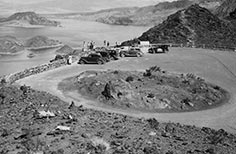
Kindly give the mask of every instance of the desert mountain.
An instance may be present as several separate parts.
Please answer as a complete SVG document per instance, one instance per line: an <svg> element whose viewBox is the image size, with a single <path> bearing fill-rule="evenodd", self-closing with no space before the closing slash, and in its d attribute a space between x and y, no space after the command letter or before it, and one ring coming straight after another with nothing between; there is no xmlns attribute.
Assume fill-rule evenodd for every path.
<svg viewBox="0 0 236 154"><path fill-rule="evenodd" d="M71 18L83 20L87 20L100 22L108 24L123 25L128 25L145 26L156 25L160 23L164 20L170 15L178 11L179 10L189 7L191 5L196 3L203 7L205 7L211 10L215 10L218 6L220 6L223 0L176 0L178 1L168 2L163 2L156 5L149 6L143 7L118 8L112 9L102 10L97 12L87 13L73 14L67 15L63 15L60 17L67 18Z"/></svg>
<svg viewBox="0 0 236 154"><path fill-rule="evenodd" d="M21 42L14 37L12 36L4 36L0 37L0 53L7 54L15 53L24 49L24 48Z"/></svg>
<svg viewBox="0 0 236 154"><path fill-rule="evenodd" d="M223 4L216 9L215 14L221 18L224 19L228 20L233 21L235 22L236 18L236 1L234 0L225 0Z"/></svg>
<svg viewBox="0 0 236 154"><path fill-rule="evenodd" d="M59 22L55 21L48 20L47 18L39 16L39 15L34 12L19 12L21 13L16 13L7 18L1 20L2 25L3 24L6 24L14 26L24 26L33 25L50 26L59 26L60 24Z"/></svg>
<svg viewBox="0 0 236 154"><path fill-rule="evenodd" d="M223 46L234 46L236 42L236 32L234 27L226 22L220 19L205 8L200 7L200 6L196 4L191 6L186 9L181 10L174 14L169 16L164 22L150 29L146 32L141 35L138 39L141 40L149 41L152 43L175 43L192 44L196 45L204 44L214 46L214 45ZM124 44L131 44L135 42L135 40L130 41L122 43Z"/></svg>
<svg viewBox="0 0 236 154"><path fill-rule="evenodd" d="M230 16L230 13L234 12L236 8L236 1L234 0L226 0L221 4L223 5L221 5L216 9L216 13L214 13L220 17L224 17L223 18Z"/></svg>
<svg viewBox="0 0 236 154"><path fill-rule="evenodd" d="M61 42L57 41L59 40L54 40L49 38L45 36L36 36L32 38L31 38L26 41L25 46L29 48L35 48L33 49L40 48L45 48L57 46L61 45Z"/></svg>

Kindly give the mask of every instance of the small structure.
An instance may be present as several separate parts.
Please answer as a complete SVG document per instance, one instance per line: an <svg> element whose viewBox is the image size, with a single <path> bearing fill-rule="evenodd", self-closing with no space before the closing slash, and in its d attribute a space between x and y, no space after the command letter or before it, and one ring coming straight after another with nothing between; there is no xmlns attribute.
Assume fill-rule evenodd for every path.
<svg viewBox="0 0 236 154"><path fill-rule="evenodd" d="M150 46L150 42L148 41L140 41L139 44L139 46L142 52L144 53L148 53L148 50Z"/></svg>
<svg viewBox="0 0 236 154"><path fill-rule="evenodd" d="M149 47L150 46L150 42L148 41L140 41L140 46L148 46Z"/></svg>

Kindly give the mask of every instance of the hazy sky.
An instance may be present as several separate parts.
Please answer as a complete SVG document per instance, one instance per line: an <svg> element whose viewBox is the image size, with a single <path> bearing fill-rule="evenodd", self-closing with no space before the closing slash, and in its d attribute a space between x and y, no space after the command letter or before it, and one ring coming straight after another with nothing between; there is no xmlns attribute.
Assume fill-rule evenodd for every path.
<svg viewBox="0 0 236 154"><path fill-rule="evenodd" d="M60 13L75 12L94 11L109 8L120 7L139 6L154 5L160 2L167 1L174 1L172 0L0 0L0 9L1 15L10 14L15 12L28 11L34 11L38 13Z"/></svg>

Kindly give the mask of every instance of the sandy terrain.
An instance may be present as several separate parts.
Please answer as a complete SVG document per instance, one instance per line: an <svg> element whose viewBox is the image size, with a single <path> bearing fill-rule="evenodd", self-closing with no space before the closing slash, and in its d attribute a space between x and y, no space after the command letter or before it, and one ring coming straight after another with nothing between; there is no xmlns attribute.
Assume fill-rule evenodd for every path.
<svg viewBox="0 0 236 154"><path fill-rule="evenodd" d="M21 85L26 84L37 90L41 90L46 91L61 98L63 100L68 102L74 100L77 105L83 104L84 106L100 110L120 113L137 117L143 117L148 118L153 117L160 121L170 121L199 126L205 126L217 129L222 128L232 133L236 133L236 60L236 53L197 49L171 48L169 54L146 55L141 58L126 58L100 66L96 65L86 65L82 66L74 63L72 66L67 66L26 78L19 81L16 83ZM137 111L132 111L116 109L105 106L98 105L97 103L86 99L74 93L64 94L57 89L58 83L63 79L77 75L86 70L120 69L121 70L143 70L153 65L157 65L164 69L174 72L193 73L206 79L206 81L216 84L229 91L231 97L229 102L224 105L217 108L202 111L181 113L145 113Z"/></svg>

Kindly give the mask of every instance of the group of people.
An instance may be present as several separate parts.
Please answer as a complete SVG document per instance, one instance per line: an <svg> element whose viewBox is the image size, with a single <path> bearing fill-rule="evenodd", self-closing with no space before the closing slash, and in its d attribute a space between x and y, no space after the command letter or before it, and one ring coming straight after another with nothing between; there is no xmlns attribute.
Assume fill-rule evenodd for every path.
<svg viewBox="0 0 236 154"><path fill-rule="evenodd" d="M83 41L83 49L81 50L85 51L85 49L89 50L93 50L95 46L95 42L94 41L90 41L86 43L87 42Z"/></svg>
<svg viewBox="0 0 236 154"><path fill-rule="evenodd" d="M105 46L109 47L110 45L109 41L104 40L104 46Z"/></svg>
<svg viewBox="0 0 236 154"><path fill-rule="evenodd" d="M95 42L94 41L90 41L86 43L86 41L83 41L83 46L82 50L84 51L89 50L93 50L95 46ZM104 40L104 45L105 47L109 47L110 46L110 42L106 40ZM116 46L118 46L118 44L116 41Z"/></svg>
<svg viewBox="0 0 236 154"><path fill-rule="evenodd" d="M110 42L106 40L104 40L104 46L110 47L108 46L110 46ZM115 46L118 46L118 42L115 42Z"/></svg>

